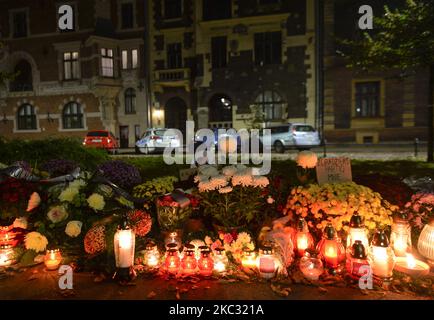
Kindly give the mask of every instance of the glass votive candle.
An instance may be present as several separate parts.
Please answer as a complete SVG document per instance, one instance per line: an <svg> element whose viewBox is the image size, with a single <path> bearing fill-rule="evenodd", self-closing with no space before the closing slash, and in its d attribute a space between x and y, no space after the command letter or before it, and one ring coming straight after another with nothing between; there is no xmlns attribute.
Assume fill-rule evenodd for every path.
<svg viewBox="0 0 434 320"><path fill-rule="evenodd" d="M308 253L304 253L306 254L300 259L299 266L305 278L311 281L315 281L318 280L320 275L323 274L324 270L323 264L321 260L314 256L310 256Z"/></svg>
<svg viewBox="0 0 434 320"><path fill-rule="evenodd" d="M260 276L265 279L269 279L273 278L276 274L277 269L277 265L276 260L273 249L271 246L262 246L259 251L259 260L258 264Z"/></svg>
<svg viewBox="0 0 434 320"><path fill-rule="evenodd" d="M184 256L181 263L181 270L183 274L187 275L191 275L196 273L197 263L194 250L186 250L184 254Z"/></svg>
<svg viewBox="0 0 434 320"><path fill-rule="evenodd" d="M148 268L153 269L158 267L160 263L160 254L157 247L156 243L151 241L146 244L144 256L144 263Z"/></svg>
<svg viewBox="0 0 434 320"><path fill-rule="evenodd" d="M11 245L3 244L4 245L0 245L0 267L6 267L11 265L15 263L15 255L13 247Z"/></svg>
<svg viewBox="0 0 434 320"><path fill-rule="evenodd" d="M47 250L44 259L44 263L46 267L47 270L57 270L62 260L62 257L59 249L56 249L52 250Z"/></svg>
<svg viewBox="0 0 434 320"><path fill-rule="evenodd" d="M168 272L173 274L178 273L180 266L180 261L179 254L178 250L174 249L169 249L171 250L167 251L165 261L165 267L167 271Z"/></svg>
<svg viewBox="0 0 434 320"><path fill-rule="evenodd" d="M212 258L211 257L211 253L209 250L205 250L201 252L201 256L198 262L198 265L200 272L201 275L206 277L211 276L214 269L214 262Z"/></svg>
<svg viewBox="0 0 434 320"><path fill-rule="evenodd" d="M217 273L222 273L226 271L226 266L228 262L228 259L225 252L224 248L219 247L214 250L214 271L219 272Z"/></svg>
<svg viewBox="0 0 434 320"><path fill-rule="evenodd" d="M255 251L248 249L244 249L243 251L243 255L241 260L241 264L243 267L250 268L257 268L257 256Z"/></svg>

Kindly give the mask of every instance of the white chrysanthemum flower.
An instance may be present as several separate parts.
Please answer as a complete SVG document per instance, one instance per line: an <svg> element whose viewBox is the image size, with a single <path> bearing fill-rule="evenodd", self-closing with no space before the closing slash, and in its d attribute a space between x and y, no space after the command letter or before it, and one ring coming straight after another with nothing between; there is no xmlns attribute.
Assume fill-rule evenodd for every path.
<svg viewBox="0 0 434 320"><path fill-rule="evenodd" d="M205 175L211 177L218 175L219 175L219 171L218 170L215 166L209 165L202 165L204 166L200 166L198 170L200 176L201 175Z"/></svg>
<svg viewBox="0 0 434 320"><path fill-rule="evenodd" d="M236 243L237 242L241 244L245 245L251 242L251 237L248 233L244 232L240 232L237 237Z"/></svg>
<svg viewBox="0 0 434 320"><path fill-rule="evenodd" d="M83 187L87 184L85 180L81 179L77 179L75 180L69 184L69 187L79 189Z"/></svg>
<svg viewBox="0 0 434 320"><path fill-rule="evenodd" d="M30 232L25 236L25 240L24 241L26 249L31 250L33 250L37 252L41 252L45 251L48 241L46 237L41 234L37 232Z"/></svg>
<svg viewBox="0 0 434 320"><path fill-rule="evenodd" d="M257 177L253 177L253 181L252 185L256 187L259 187L264 188L269 185L269 181L267 177L263 176L255 176Z"/></svg>
<svg viewBox="0 0 434 320"><path fill-rule="evenodd" d="M72 202L75 197L75 196L79 194L79 189L77 188L69 187L64 190L63 190L59 196L59 200L63 202Z"/></svg>
<svg viewBox="0 0 434 320"><path fill-rule="evenodd" d="M214 190L215 189L221 188L227 186L228 183L227 178L223 175L220 175L213 177L210 179L210 183L214 186Z"/></svg>
<svg viewBox="0 0 434 320"><path fill-rule="evenodd" d="M237 172L237 168L234 166L227 166L222 169L222 172L225 176L230 177L234 176Z"/></svg>
<svg viewBox="0 0 434 320"><path fill-rule="evenodd" d="M223 194L232 192L233 188L231 186L227 186L222 188L221 188L217 191L219 191L219 193Z"/></svg>
<svg viewBox="0 0 434 320"><path fill-rule="evenodd" d="M194 178L194 182L196 183L203 182L208 182L210 177L206 175L196 175Z"/></svg>
<svg viewBox="0 0 434 320"><path fill-rule="evenodd" d="M96 211L99 211L103 210L105 206L105 202L104 197L96 193L93 193L87 200L89 207L90 207Z"/></svg>
<svg viewBox="0 0 434 320"><path fill-rule="evenodd" d="M198 185L199 192L205 192L215 190L216 188L212 183L207 181L208 182L200 182Z"/></svg>
<svg viewBox="0 0 434 320"><path fill-rule="evenodd" d="M303 151L299 152L296 158L297 165L303 168L315 168L317 164L318 160L317 155L313 152L309 151L305 150L307 151Z"/></svg>

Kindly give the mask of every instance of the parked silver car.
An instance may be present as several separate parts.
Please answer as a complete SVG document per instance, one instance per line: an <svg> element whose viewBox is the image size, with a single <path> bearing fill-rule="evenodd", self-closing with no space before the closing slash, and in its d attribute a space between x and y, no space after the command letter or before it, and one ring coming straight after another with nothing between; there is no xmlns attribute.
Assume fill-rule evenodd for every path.
<svg viewBox="0 0 434 320"><path fill-rule="evenodd" d="M295 148L300 150L313 148L321 145L319 134L312 126L306 124L300 123L290 123L282 125L275 126L264 128L271 130L271 146L274 147L274 150L279 153L283 153L286 149Z"/></svg>
<svg viewBox="0 0 434 320"><path fill-rule="evenodd" d="M150 128L146 130L141 139L136 142L136 149L141 153L147 154L159 151L163 151L165 147L170 147L175 148L182 147L182 137L178 136L176 132L172 129L160 128Z"/></svg>

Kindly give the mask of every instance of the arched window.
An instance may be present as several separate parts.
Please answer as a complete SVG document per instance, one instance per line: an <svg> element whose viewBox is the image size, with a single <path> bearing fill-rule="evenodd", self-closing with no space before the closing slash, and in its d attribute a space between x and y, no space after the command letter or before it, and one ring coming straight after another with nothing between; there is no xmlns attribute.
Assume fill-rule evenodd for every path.
<svg viewBox="0 0 434 320"><path fill-rule="evenodd" d="M265 115L265 121L272 120L281 120L283 113L283 101L279 94L274 91L265 91L260 93L256 99L255 103L262 108Z"/></svg>
<svg viewBox="0 0 434 320"><path fill-rule="evenodd" d="M19 109L17 113L17 126L18 130L37 130L36 117L35 109L32 105L28 104L23 104Z"/></svg>
<svg viewBox="0 0 434 320"><path fill-rule="evenodd" d="M32 91L33 89L32 69L30 64L28 61L24 60L20 60L16 65L14 69L14 74L16 75L14 79L10 84L10 91L13 92L28 91Z"/></svg>
<svg viewBox="0 0 434 320"><path fill-rule="evenodd" d="M125 102L125 114L135 114L136 112L135 108L136 100L136 93L135 89L131 88L128 88L125 92L124 96Z"/></svg>
<svg viewBox="0 0 434 320"><path fill-rule="evenodd" d="M63 128L66 129L77 129L84 128L83 119L83 113L81 105L75 102L70 102L64 106L62 117L63 119Z"/></svg>

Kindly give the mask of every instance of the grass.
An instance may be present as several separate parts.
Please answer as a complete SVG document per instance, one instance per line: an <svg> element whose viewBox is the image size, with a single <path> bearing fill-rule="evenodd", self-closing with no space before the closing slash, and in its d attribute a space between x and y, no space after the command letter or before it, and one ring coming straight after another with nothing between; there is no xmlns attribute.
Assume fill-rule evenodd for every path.
<svg viewBox="0 0 434 320"><path fill-rule="evenodd" d="M358 160L352 160L352 172L354 177L361 175L372 174L379 174L387 176L392 176L400 178L405 178L410 176L423 177L430 177L434 179L434 163L429 163L421 161L404 160L390 161ZM187 165L166 165L162 157L117 157L122 160L134 165L140 170L143 179L148 180L156 177L172 175L179 176L179 169L184 169L190 167ZM292 160L276 160L272 162L271 171L271 175L279 175L292 181L296 179L295 172L296 163Z"/></svg>

